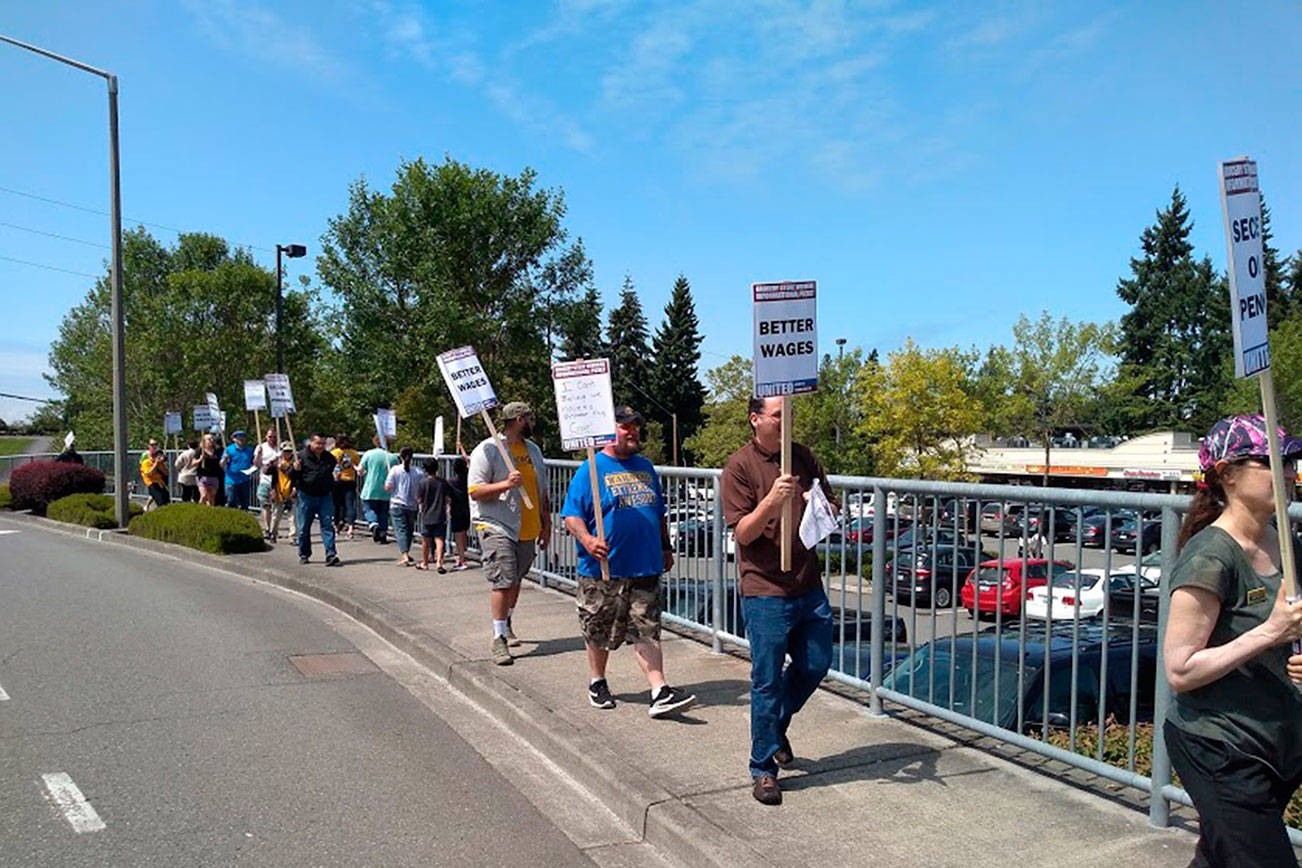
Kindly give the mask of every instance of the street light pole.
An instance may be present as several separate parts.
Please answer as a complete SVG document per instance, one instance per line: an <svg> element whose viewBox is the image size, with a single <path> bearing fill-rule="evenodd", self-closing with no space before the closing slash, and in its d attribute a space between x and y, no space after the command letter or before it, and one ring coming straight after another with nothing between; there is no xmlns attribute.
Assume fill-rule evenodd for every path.
<svg viewBox="0 0 1302 868"><path fill-rule="evenodd" d="M110 73L30 44L0 34L1 41L103 78L107 82L109 115L109 156L111 203L111 332L114 451L113 459L115 516L119 526L126 528L129 518L127 475L127 435L125 388L124 313L121 233L121 207L118 114L118 77Z"/></svg>
<svg viewBox="0 0 1302 868"><path fill-rule="evenodd" d="M277 373L284 373L282 320L283 316L283 287L282 252L290 258L298 258L306 255L306 246L299 244L290 244L286 245L276 244L276 267L277 283L275 331Z"/></svg>

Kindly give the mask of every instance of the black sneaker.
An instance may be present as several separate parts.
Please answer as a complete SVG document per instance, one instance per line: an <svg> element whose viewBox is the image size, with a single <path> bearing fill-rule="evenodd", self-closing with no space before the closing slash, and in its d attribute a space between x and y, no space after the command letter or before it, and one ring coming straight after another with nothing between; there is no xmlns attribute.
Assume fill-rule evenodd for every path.
<svg viewBox="0 0 1302 868"><path fill-rule="evenodd" d="M376 523L371 523L369 526L369 530L373 540L377 544L381 542L379 525Z"/></svg>
<svg viewBox="0 0 1302 868"><path fill-rule="evenodd" d="M606 709L615 709L616 703L609 690L607 682L604 678L589 685L588 694L590 705L595 708Z"/></svg>
<svg viewBox="0 0 1302 868"><path fill-rule="evenodd" d="M658 718L669 714L688 710L696 704L696 697L666 684L661 687L657 693L652 696L648 713L653 718Z"/></svg>
<svg viewBox="0 0 1302 868"><path fill-rule="evenodd" d="M328 567L337 567L342 566L342 560L336 555L331 555L326 559L325 564Z"/></svg>
<svg viewBox="0 0 1302 868"><path fill-rule="evenodd" d="M304 564L304 565L309 563L309 558L305 556L300 556L299 560L300 564Z"/></svg>

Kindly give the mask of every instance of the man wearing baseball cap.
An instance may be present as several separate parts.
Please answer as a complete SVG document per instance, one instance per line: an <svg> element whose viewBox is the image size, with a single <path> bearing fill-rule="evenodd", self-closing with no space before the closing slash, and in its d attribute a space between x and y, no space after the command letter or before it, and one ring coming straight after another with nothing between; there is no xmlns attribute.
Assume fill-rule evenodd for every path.
<svg viewBox="0 0 1302 868"><path fill-rule="evenodd" d="M546 471L543 454L531 439L535 418L532 408L524 402L510 402L501 409L501 431L506 447L488 437L476 446L470 457L468 483L472 520L478 532L485 576L490 585L493 634L490 650L494 663L509 666L513 661L509 648L521 644L512 629L512 616L519 594L522 580L531 567L537 546L545 547L550 534L550 506L542 480ZM508 449L516 470L510 470L503 449ZM528 493L531 506L525 506L522 490Z"/></svg>
<svg viewBox="0 0 1302 868"><path fill-rule="evenodd" d="M1289 647L1302 635L1302 602L1286 600L1280 553L1285 544L1302 556L1293 534L1274 527L1274 487L1268 439L1277 436L1287 499L1292 500L1302 442L1282 431L1270 432L1261 415L1239 415L1216 422L1198 452L1203 476L1180 531L1181 550L1171 573L1168 624L1163 646L1165 673L1174 695L1162 732L1172 763L1200 816L1199 839L1192 865L1297 865L1282 816L1302 778L1302 658Z"/></svg>
<svg viewBox="0 0 1302 868"><path fill-rule="evenodd" d="M247 444L247 434L242 430L236 430L231 437L233 441L224 451L221 463L225 470L225 483L226 505L238 509L248 510L250 506L252 482L248 472L254 465L254 449Z"/></svg>
<svg viewBox="0 0 1302 868"><path fill-rule="evenodd" d="M626 642L634 645L634 654L650 686L649 716L656 718L693 707L697 697L666 684L661 646L660 575L672 567L673 556L667 528L665 501L653 464L638 453L644 420L631 406L615 407L616 440L579 466L571 481L561 513L566 527L575 537L579 561L576 601L589 664L588 700L594 708L609 709L616 707L605 677L608 654ZM597 539L591 473L597 475L605 541ZM609 580L603 578L601 564L608 564Z"/></svg>

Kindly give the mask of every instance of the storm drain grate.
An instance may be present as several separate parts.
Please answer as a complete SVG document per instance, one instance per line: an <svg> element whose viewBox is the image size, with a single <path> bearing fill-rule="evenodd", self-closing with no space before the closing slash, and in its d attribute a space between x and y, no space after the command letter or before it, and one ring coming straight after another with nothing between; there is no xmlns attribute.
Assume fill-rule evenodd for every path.
<svg viewBox="0 0 1302 868"><path fill-rule="evenodd" d="M335 653L291 655L287 658L303 676L313 678L345 676L367 674L379 671L377 667L362 654L350 652Z"/></svg>

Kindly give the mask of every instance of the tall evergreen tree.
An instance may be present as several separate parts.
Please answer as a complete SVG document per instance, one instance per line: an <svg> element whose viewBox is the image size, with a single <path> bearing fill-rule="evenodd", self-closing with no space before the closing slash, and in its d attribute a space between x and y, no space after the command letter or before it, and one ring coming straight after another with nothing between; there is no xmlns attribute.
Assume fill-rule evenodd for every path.
<svg viewBox="0 0 1302 868"><path fill-rule="evenodd" d="M653 339L654 360L651 378L654 398L664 407L658 407L648 402L647 413L660 421L671 440L668 456L673 457L673 414L677 415L677 435L679 444L696 432L702 422L705 390L698 377L697 367L700 357L701 336L689 282L681 273L674 284L670 300L665 308L664 319Z"/></svg>
<svg viewBox="0 0 1302 868"><path fill-rule="evenodd" d="M1282 281L1284 289L1283 293L1290 311L1296 311L1302 309L1302 249L1298 249L1283 265L1282 270L1283 274Z"/></svg>
<svg viewBox="0 0 1302 868"><path fill-rule="evenodd" d="M1262 224L1261 231L1263 250L1262 267L1267 303L1268 320L1271 328L1277 326L1296 311L1296 300L1288 290L1285 275L1287 260L1281 261L1278 249L1271 244L1272 238L1270 211L1262 196L1261 201Z"/></svg>
<svg viewBox="0 0 1302 868"><path fill-rule="evenodd" d="M559 348L560 358L566 360L601 357L606 352L601 332L602 303L596 287L589 287L582 297L564 302L557 310L557 324L561 342Z"/></svg>
<svg viewBox="0 0 1302 868"><path fill-rule="evenodd" d="M651 363L646 319L631 277L626 274L618 306L611 310L608 317L606 349L611 362L613 396L616 403L626 403L645 408L650 404L644 397L649 391Z"/></svg>
<svg viewBox="0 0 1302 868"><path fill-rule="evenodd" d="M1165 427L1200 430L1215 419L1230 385L1224 362L1230 351L1231 339L1224 278L1215 272L1208 257L1195 261L1189 238L1192 225L1183 195L1178 186L1173 191L1169 207L1157 214L1157 222L1141 235L1142 257L1130 259L1132 277L1120 279L1116 292L1132 308L1121 318L1118 354L1120 361L1119 378L1132 384L1123 404L1128 428L1135 430Z"/></svg>

